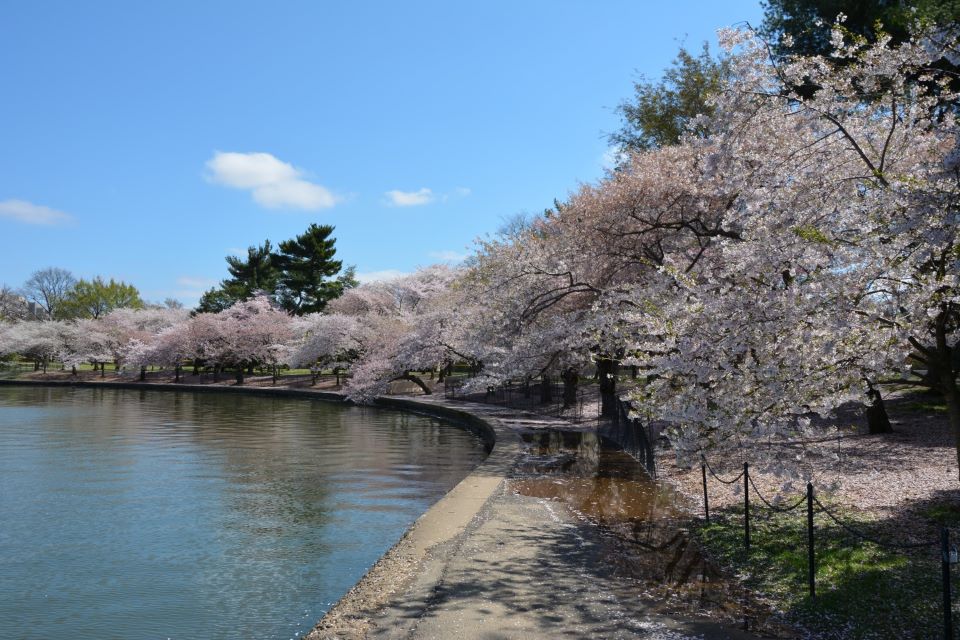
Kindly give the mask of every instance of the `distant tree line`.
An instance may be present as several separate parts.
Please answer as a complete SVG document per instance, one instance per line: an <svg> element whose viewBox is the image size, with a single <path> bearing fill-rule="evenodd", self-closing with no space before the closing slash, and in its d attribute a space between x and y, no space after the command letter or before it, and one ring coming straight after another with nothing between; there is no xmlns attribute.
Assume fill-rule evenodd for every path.
<svg viewBox="0 0 960 640"><path fill-rule="evenodd" d="M336 252L332 226L311 224L304 233L280 243L276 252L268 239L260 246L248 247L246 258L226 256L230 277L203 294L196 312L218 312L261 294L266 295L272 303L296 316L321 311L329 301L338 297L346 290L357 285L354 266L344 269L340 260L335 259ZM117 309L141 309L147 306L135 285L111 278L107 280L100 276L89 279L78 279L68 270L56 266L35 271L18 290L4 284L0 289L0 320L53 320L98 319ZM169 297L158 307L179 308L183 304Z"/></svg>

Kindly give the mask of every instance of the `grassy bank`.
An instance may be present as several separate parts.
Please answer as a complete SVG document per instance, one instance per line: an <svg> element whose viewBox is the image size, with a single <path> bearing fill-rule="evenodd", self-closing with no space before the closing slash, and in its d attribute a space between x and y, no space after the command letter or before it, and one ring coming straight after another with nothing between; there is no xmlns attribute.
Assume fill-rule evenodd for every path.
<svg viewBox="0 0 960 640"><path fill-rule="evenodd" d="M791 513L763 515L751 519L752 545L749 554L744 548L742 511L728 510L715 514L710 524L701 523L696 533L706 552L743 581L745 585L764 597L789 620L814 633L817 638L842 639L943 638L941 567L938 546L906 551L889 549L854 537L819 512L815 518L816 580L816 599L808 597L808 582L806 511L803 507ZM839 512L842 521L879 540L889 539L889 528L849 512ZM930 517L946 516L948 524L956 524L955 514L935 514ZM954 626L959 624L954 606Z"/></svg>

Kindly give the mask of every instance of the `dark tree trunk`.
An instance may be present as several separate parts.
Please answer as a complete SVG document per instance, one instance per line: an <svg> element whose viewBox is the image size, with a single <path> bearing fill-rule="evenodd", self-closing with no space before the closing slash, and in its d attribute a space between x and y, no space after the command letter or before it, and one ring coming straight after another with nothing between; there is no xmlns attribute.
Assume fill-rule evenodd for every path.
<svg viewBox="0 0 960 640"><path fill-rule="evenodd" d="M175 382L180 383L180 378L181 366L179 363L175 364Z"/></svg>
<svg viewBox="0 0 960 640"><path fill-rule="evenodd" d="M552 386L550 377L546 375L541 376L540 393L540 404L546 404L552 402Z"/></svg>
<svg viewBox="0 0 960 640"><path fill-rule="evenodd" d="M48 359L44 358L42 364L42 370L45 375L47 371L47 360Z"/></svg>
<svg viewBox="0 0 960 640"><path fill-rule="evenodd" d="M936 347L924 353L928 361L928 368L937 382L946 404L955 443L958 471L960 471L960 391L957 387L956 374L953 364L953 349L947 344L946 329L946 313L942 312L935 322L935 329Z"/></svg>
<svg viewBox="0 0 960 640"><path fill-rule="evenodd" d="M955 444L957 451L957 455L958 469L960 469L960 393L954 380L950 380L947 384L944 384L944 398L946 402L950 421L954 436Z"/></svg>
<svg viewBox="0 0 960 640"><path fill-rule="evenodd" d="M40 369L40 360L35 360L34 363L34 371L39 371Z"/></svg>
<svg viewBox="0 0 960 640"><path fill-rule="evenodd" d="M140 371L140 381L145 381L146 379L146 372L147 370L145 366L141 366Z"/></svg>
<svg viewBox="0 0 960 640"><path fill-rule="evenodd" d="M214 382L219 382L220 364L215 364L213 370L213 378Z"/></svg>
<svg viewBox="0 0 960 640"><path fill-rule="evenodd" d="M236 378L236 385L240 385L244 384L244 369L242 366L236 368L235 376Z"/></svg>
<svg viewBox="0 0 960 640"><path fill-rule="evenodd" d="M563 385L563 408L566 409L575 405L577 401L577 392L579 377L578 372L572 368L568 368L562 373Z"/></svg>
<svg viewBox="0 0 960 640"><path fill-rule="evenodd" d="M879 434L892 433L893 429L888 416L881 393L868 380L868 388L867 395L870 402L865 411L867 420L868 430L869 434Z"/></svg>
<svg viewBox="0 0 960 640"><path fill-rule="evenodd" d="M618 366L618 361L608 357L601 357L597 363L597 373L599 380L599 388L601 404L601 415L609 417L616 415L617 408L616 383L616 377Z"/></svg>
<svg viewBox="0 0 960 640"><path fill-rule="evenodd" d="M75 365L72 365L71 369L72 371L72 375L75 376L77 375L77 370Z"/></svg>

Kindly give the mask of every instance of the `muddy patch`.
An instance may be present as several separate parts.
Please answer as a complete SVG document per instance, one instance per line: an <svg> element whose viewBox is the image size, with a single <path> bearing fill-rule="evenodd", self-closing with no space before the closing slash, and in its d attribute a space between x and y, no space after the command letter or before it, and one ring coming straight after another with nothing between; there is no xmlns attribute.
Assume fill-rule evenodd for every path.
<svg viewBox="0 0 960 640"><path fill-rule="evenodd" d="M765 606L722 572L718 566L705 557L691 535L681 496L667 485L652 480L638 462L591 431L532 430L522 435L524 451L519 464L509 481L510 488L518 494L560 503L579 519L593 523L597 528L604 555L615 575L623 581L624 591L647 602L652 610L666 614L717 619L741 629L775 637L790 637L790 632L779 625Z"/></svg>

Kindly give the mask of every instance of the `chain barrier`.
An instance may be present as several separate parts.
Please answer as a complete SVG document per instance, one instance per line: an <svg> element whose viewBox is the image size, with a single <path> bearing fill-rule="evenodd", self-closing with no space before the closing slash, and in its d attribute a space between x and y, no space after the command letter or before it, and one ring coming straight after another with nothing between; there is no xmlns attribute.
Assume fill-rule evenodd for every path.
<svg viewBox="0 0 960 640"><path fill-rule="evenodd" d="M789 507L780 507L773 504L764 497L754 482L752 477L749 477L749 481L757 497L771 510L778 513L789 513L796 509L805 503L807 499L805 495L801 497L798 501Z"/></svg>
<svg viewBox="0 0 960 640"><path fill-rule="evenodd" d="M884 542L858 531L849 525L843 522L831 512L815 497L814 502L820 509L824 513L835 523L850 534L861 539L868 541L881 547L899 549L910 549L936 546L940 542L936 541L923 543L902 543Z"/></svg>
<svg viewBox="0 0 960 640"><path fill-rule="evenodd" d="M725 480L718 475L716 473L710 465L706 460L706 458L702 458L706 467L712 476L720 482L727 485L733 484L739 481L744 475L743 471L736 477L730 480Z"/></svg>
<svg viewBox="0 0 960 640"><path fill-rule="evenodd" d="M952 566L958 563L958 547L950 545L950 529L941 526L939 541L912 543L890 542L877 539L842 521L816 497L813 482L807 482L805 495L789 506L783 507L773 504L762 494L749 472L749 463L744 463L744 470L737 477L727 480L720 477L710 465L705 455L701 454L701 463L704 516L706 523L710 524L710 514L707 472L719 482L730 485L744 478L744 502L743 507L744 523L744 546L747 554L751 553L750 519L750 505L749 494L751 485L754 493L772 513L789 513L806 504L806 519L807 583L810 602L815 602L817 598L816 589L817 567L815 514L817 509L848 534L857 539L867 541L882 548L898 550L902 552L914 549L930 549L939 545L940 550L942 606L944 639L953 640L953 590L951 584Z"/></svg>
<svg viewBox="0 0 960 640"><path fill-rule="evenodd" d="M853 536L870 542L882 547L897 549L913 549L937 546L937 541L921 543L905 543L885 542L866 534L843 522L824 505L818 498L814 497L813 500L821 512L825 513L833 522ZM790 513L807 502L807 497L803 496L796 502L787 507L781 507L774 504L764 497L751 476L747 476L749 484L753 489L754 493L768 509L778 513ZM725 480L716 473L704 456L702 461L712 477L724 484L730 485L743 479L745 471L741 473L733 479Z"/></svg>

